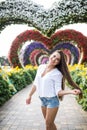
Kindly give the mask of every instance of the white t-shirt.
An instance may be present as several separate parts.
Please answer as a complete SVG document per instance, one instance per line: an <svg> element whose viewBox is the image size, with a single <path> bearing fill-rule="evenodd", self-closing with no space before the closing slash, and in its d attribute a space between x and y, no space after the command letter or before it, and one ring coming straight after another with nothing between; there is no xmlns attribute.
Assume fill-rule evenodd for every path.
<svg viewBox="0 0 87 130"><path fill-rule="evenodd" d="M39 66L37 72L35 79L33 83L36 87L37 89L38 95L41 97L53 97L57 95L58 97L58 93L61 89L62 77L63 77L61 72L56 68L53 69L44 75L43 77L41 76L44 71L46 67L46 64L43 64Z"/></svg>

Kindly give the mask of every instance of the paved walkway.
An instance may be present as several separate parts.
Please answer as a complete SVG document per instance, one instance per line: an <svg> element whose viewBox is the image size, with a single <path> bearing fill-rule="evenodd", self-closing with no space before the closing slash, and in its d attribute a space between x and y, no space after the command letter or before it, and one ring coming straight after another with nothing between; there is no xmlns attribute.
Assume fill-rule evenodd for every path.
<svg viewBox="0 0 87 130"><path fill-rule="evenodd" d="M30 86L29 86L27 87L15 95L7 102L0 108L0 130L45 130L44 120L41 111L40 106L40 102L36 93L35 96L34 94L31 105L26 105L25 102L27 96L29 92ZM87 112L84 111L80 108L82 107L78 105L73 95L69 95L65 96L63 101L61 103L58 114L57 115L55 122L58 128L58 130L87 130Z"/></svg>

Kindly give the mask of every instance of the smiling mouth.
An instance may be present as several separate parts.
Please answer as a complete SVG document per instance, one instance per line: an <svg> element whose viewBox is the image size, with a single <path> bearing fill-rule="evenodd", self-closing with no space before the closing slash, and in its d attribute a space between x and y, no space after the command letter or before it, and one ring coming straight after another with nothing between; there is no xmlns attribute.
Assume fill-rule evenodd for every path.
<svg viewBox="0 0 87 130"><path fill-rule="evenodd" d="M51 60L52 63L57 63L53 60Z"/></svg>

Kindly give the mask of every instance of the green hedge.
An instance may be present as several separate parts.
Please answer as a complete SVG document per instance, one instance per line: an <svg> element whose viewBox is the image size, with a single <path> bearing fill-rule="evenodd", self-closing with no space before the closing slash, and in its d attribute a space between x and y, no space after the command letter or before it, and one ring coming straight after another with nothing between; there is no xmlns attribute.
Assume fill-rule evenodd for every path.
<svg viewBox="0 0 87 130"><path fill-rule="evenodd" d="M83 98L80 100L79 101L77 97L77 100L80 105L82 105L82 107L86 112L87 110L87 67L84 66L83 65L81 69L81 65L79 69L79 67L69 73L71 74L73 80L75 81L73 82L76 82L82 90L83 94Z"/></svg>
<svg viewBox="0 0 87 130"><path fill-rule="evenodd" d="M13 72L13 70L7 73L3 70L1 68L0 73L0 106L1 106L9 99L15 94L19 91L26 87L26 86L31 84L33 81L35 77L36 73L36 69L32 69L32 70L28 68L27 69L23 68L21 69L17 70L19 71L15 70Z"/></svg>
<svg viewBox="0 0 87 130"><path fill-rule="evenodd" d="M11 91L9 87L9 85L7 81L3 79L2 75L0 75L0 106L6 102L6 101L12 97Z"/></svg>

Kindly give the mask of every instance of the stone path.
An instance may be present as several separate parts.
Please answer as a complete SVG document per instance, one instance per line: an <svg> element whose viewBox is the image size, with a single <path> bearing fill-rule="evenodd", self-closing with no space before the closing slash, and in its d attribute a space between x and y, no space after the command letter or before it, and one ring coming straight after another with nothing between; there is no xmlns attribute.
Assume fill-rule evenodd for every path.
<svg viewBox="0 0 87 130"><path fill-rule="evenodd" d="M7 102L0 108L0 130L45 130L45 126L43 117L41 111L40 106L40 102L38 98L37 93L34 94L31 105L26 105L25 101L27 96L28 96L29 90L31 86L28 86L21 91L15 95ZM73 95L69 95L65 96L63 101L61 102L58 114L57 115L55 122L58 128L58 130L87 130L87 112L83 111L76 101Z"/></svg>

